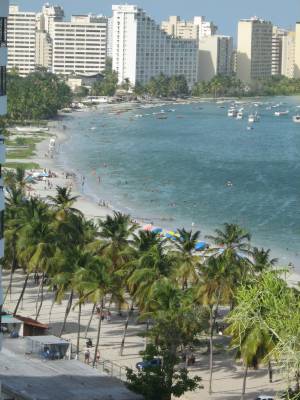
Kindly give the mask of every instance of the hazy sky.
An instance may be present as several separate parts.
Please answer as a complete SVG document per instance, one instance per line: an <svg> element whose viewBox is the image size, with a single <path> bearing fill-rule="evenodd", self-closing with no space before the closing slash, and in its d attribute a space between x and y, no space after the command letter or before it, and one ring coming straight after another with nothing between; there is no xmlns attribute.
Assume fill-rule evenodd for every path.
<svg viewBox="0 0 300 400"><path fill-rule="evenodd" d="M300 19L300 4L299 0L288 0L284 1L276 0L207 0L203 1L199 0L141 0L132 2L127 0L127 4L136 4L144 8L150 16L154 17L158 22L170 15L179 15L183 18L189 18L195 15L203 15L217 24L219 28L219 33L234 35L236 34L237 22L240 18L247 18L255 15L270 20L275 24L285 27L293 27L296 21ZM88 13L90 12L100 14L111 15L111 4L122 4L122 2L111 0L56 0L49 3L59 4L63 6L67 15L73 14ZM11 4L18 4L24 9L35 11L39 9L45 2L45 0L11 0Z"/></svg>

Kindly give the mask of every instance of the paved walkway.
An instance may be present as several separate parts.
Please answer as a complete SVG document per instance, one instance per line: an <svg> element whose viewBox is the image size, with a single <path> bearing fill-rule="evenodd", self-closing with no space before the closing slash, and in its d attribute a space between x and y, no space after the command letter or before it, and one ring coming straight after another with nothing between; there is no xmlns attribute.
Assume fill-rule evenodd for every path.
<svg viewBox="0 0 300 400"><path fill-rule="evenodd" d="M215 362L213 388L214 394L209 397L208 390L208 383L209 375L207 355L197 355L196 363L191 370L192 374L199 375L203 381L204 389L192 393L188 393L184 396L184 400L215 400L219 399L226 400L240 399L243 372L225 351L215 355ZM145 347L145 339L139 336L146 326L135 323L136 317L130 322L123 357L119 353L126 315L126 310L123 317L118 316L116 310L112 309L112 317L110 322L103 320L100 347L101 359L110 360L121 366L126 366L134 368L136 363L141 360L139 353ZM274 378L275 383L269 385L266 368L262 368L257 371L250 371L247 383L247 395L245 399L255 399L258 394L273 394L282 388L282 383L280 375L275 373ZM35 318L35 305L38 288L31 279L27 288L22 306L17 312L21 315ZM50 334L58 334L63 320L65 307L67 302L65 298L60 305L55 304L53 308L50 323ZM15 305L23 284L23 275L19 272L15 275L11 298L7 298L4 309L13 311ZM77 307L70 312L64 338L72 340L75 350L77 335ZM92 304L87 304L82 307L82 316L81 323L82 337L80 343L81 357L85 346L84 332L91 314ZM53 299L53 292L47 292L39 320L40 322L49 323L49 313ZM95 345L97 330L98 318L94 314L88 335ZM4 288L8 283L8 273L4 271L3 278Z"/></svg>

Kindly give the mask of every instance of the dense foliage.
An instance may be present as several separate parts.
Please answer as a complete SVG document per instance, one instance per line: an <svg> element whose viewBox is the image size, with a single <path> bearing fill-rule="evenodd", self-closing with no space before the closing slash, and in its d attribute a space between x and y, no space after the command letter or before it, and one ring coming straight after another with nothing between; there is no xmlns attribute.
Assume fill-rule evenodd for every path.
<svg viewBox="0 0 300 400"><path fill-rule="evenodd" d="M97 96L114 96L117 89L118 79L117 72L113 71L106 70L104 78L105 79L95 82L92 88L91 94Z"/></svg>
<svg viewBox="0 0 300 400"><path fill-rule="evenodd" d="M81 354L81 305L87 302L101 307L98 314L102 314L108 303L117 309L126 304L128 312L120 347L120 355L123 355L129 323L133 316L133 308L138 307L140 321L146 322L147 326L144 332L148 346L142 356L146 362L154 358L160 359L161 363L155 367L146 367L137 372L127 370L128 386L136 392L143 394L146 400L169 400L173 397L180 397L186 392L200 387L200 378L189 374L188 366L204 334L209 356L208 368L210 372L208 391L213 392L214 350L217 328L218 309L222 306L231 311L227 319L222 322L228 326L225 334L231 337L231 346L235 351L237 359L243 361L244 375L242 387L242 400L245 394L248 368L258 369L262 364L270 365L276 360L286 374L287 389L291 388L292 380L297 384L292 393L299 394L300 338L299 334L300 314L300 291L296 288L289 288L277 270L273 269L276 260L270 258L270 251L252 247L250 234L238 225L226 223L221 229L216 229L209 239L212 244L201 257L195 253L194 248L200 233L179 229L178 235L168 240L153 232L144 231L126 215L116 212L97 222L88 219L75 207L76 199L67 188L57 187L55 195L45 200L27 196L27 186L23 170L19 169L15 172L6 171L5 182L7 188L4 268L11 272L6 297L11 293L15 270L20 269L24 271L24 284L14 309L14 314L18 313L30 276L36 273L41 274L39 293L36 299L36 320L43 309L45 286L52 290L53 302L60 303L63 298L68 298L60 334L64 333L70 310L75 307L78 311L77 338L76 353ZM101 343L102 318L99 317L93 364L97 363L97 352Z"/></svg>
<svg viewBox="0 0 300 400"><path fill-rule="evenodd" d="M8 101L8 118L17 121L49 119L57 115L58 110L63 108L69 106L72 100L72 95L69 87L54 74L43 71L37 71L25 77L22 77L13 72L8 75L7 89Z"/></svg>
<svg viewBox="0 0 300 400"><path fill-rule="evenodd" d="M251 84L245 84L236 78L232 77L217 76L208 82L198 82L193 88L191 93L195 96L200 96L221 97L225 96L229 97L236 96L263 96L286 95L294 95L300 93L300 79L291 79L281 76L275 76L268 79L255 81Z"/></svg>
<svg viewBox="0 0 300 400"><path fill-rule="evenodd" d="M137 83L135 90L136 95L149 95L153 97L180 97L189 95L189 90L186 79L183 75L168 77L162 74L159 75L159 76L151 78L148 84L144 85Z"/></svg>

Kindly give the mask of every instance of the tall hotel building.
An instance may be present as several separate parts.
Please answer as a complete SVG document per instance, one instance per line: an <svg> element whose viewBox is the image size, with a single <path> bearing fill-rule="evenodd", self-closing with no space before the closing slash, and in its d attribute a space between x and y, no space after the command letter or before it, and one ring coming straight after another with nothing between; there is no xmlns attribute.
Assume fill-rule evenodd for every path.
<svg viewBox="0 0 300 400"><path fill-rule="evenodd" d="M24 76L34 71L36 61L35 57L36 37L36 13L21 11L18 6L13 5L9 7L9 13L7 30L8 50L8 69L17 69L20 75ZM0 3L4 2L1 0Z"/></svg>
<svg viewBox="0 0 300 400"><path fill-rule="evenodd" d="M113 58L113 68L118 74L119 83L124 82L127 78L133 86L138 82L142 84L146 84L153 77L157 76L162 73L167 76L184 75L191 88L197 80L198 64L198 44L196 40L185 40L172 37L162 30L151 18L147 16L143 10L133 5L113 5L113 44L112 48Z"/></svg>
<svg viewBox="0 0 300 400"><path fill-rule="evenodd" d="M217 31L217 27L211 22L205 20L205 17L201 16L195 16L192 21L187 21L181 20L180 16L170 16L169 20L161 22L161 28L168 34L172 36L184 39L197 39L209 36L215 35Z"/></svg>
<svg viewBox="0 0 300 400"><path fill-rule="evenodd" d="M0 5L0 117L5 115L7 111L6 83L6 76L7 54L7 20L8 12L9 0L1 0ZM0 259L2 259L4 255L4 200L3 183L1 171L1 167L5 161L5 152L4 137L0 134ZM1 263L0 265L0 351L1 349L2 332L1 329L1 314L3 302L3 293L2 282ZM0 383L0 398L1 396L1 381Z"/></svg>
<svg viewBox="0 0 300 400"><path fill-rule="evenodd" d="M107 39L107 18L100 16L82 15L72 16L70 22L55 22L53 25L53 32L52 36L53 44L52 72L56 74L66 75L73 74L81 74L92 75L104 71L106 63Z"/></svg>
<svg viewBox="0 0 300 400"><path fill-rule="evenodd" d="M295 35L295 62L294 66L295 68L294 73L294 77L299 79L300 77L300 22L297 22L296 26Z"/></svg>
<svg viewBox="0 0 300 400"><path fill-rule="evenodd" d="M265 79L270 77L272 73L272 41L273 27L271 22L265 21L255 17L253 18L239 21L238 28L237 60L237 77L242 81L246 83L250 83L255 80L260 79Z"/></svg>

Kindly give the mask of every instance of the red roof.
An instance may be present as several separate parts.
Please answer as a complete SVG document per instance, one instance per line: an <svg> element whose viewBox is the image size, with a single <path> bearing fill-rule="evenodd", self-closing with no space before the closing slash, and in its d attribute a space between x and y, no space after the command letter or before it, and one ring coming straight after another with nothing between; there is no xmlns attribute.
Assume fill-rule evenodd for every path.
<svg viewBox="0 0 300 400"><path fill-rule="evenodd" d="M38 321L28 317L24 317L19 315L15 315L14 317L25 323L27 325L29 325L38 328L44 329L48 329L49 327L49 325L47 324L43 324L39 322Z"/></svg>

